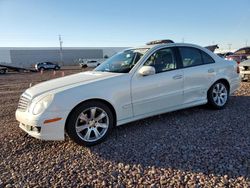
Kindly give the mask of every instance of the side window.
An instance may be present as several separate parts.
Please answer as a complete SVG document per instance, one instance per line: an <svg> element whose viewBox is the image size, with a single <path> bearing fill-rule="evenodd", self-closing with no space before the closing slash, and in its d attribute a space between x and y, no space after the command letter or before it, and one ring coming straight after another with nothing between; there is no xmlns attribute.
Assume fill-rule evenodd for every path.
<svg viewBox="0 0 250 188"><path fill-rule="evenodd" d="M199 65L203 64L202 57L200 51L200 50L194 48L186 47L181 47L179 48L182 59L183 67L190 67Z"/></svg>
<svg viewBox="0 0 250 188"><path fill-rule="evenodd" d="M165 48L167 49L162 49L157 51L152 55L149 58L145 63L144 65L153 66L155 69L157 74L158 73L164 72L166 71L176 69L176 62L173 48Z"/></svg>
<svg viewBox="0 0 250 188"><path fill-rule="evenodd" d="M201 52L203 60L204 65L205 64L208 64L215 63L214 59L209 55L206 53L202 51Z"/></svg>

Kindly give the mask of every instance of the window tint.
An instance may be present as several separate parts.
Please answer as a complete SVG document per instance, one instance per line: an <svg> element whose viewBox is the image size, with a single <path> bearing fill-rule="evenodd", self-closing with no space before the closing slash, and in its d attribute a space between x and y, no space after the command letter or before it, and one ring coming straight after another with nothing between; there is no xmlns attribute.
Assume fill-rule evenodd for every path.
<svg viewBox="0 0 250 188"><path fill-rule="evenodd" d="M162 49L157 51L152 55L149 58L144 65L153 66L155 68L156 72L156 73L160 73L166 71L176 69L176 62L174 54L173 48L165 48L167 49Z"/></svg>
<svg viewBox="0 0 250 188"><path fill-rule="evenodd" d="M211 56L206 53L202 51L201 52L203 60L203 63L206 64L214 63L215 62Z"/></svg>
<svg viewBox="0 0 250 188"><path fill-rule="evenodd" d="M193 48L185 47L181 47L179 48L182 59L183 67L189 67L203 64L202 60L202 56L201 55L200 50Z"/></svg>

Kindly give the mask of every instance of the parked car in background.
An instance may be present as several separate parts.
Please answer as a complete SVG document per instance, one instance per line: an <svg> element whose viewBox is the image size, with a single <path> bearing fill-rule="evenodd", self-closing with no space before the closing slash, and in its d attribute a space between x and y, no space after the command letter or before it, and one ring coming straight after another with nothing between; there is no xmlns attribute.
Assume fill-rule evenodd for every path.
<svg viewBox="0 0 250 188"><path fill-rule="evenodd" d="M246 60L240 63L239 66L240 70L241 78L243 81L249 81L250 79L250 59Z"/></svg>
<svg viewBox="0 0 250 188"><path fill-rule="evenodd" d="M44 82L29 88L21 95L16 114L16 118L20 123L20 128L32 136L44 140L63 140L66 132L72 140L79 144L89 146L99 143L105 139L113 127L144 118L168 112L204 104L208 103L212 107L216 109L222 109L226 105L230 95L239 87L240 83L239 69L236 62L224 60L207 49L196 45L183 43L166 43L161 44L153 43L155 45L147 45L135 48L131 48L123 51L111 57L92 71L88 71Z"/></svg>
<svg viewBox="0 0 250 188"><path fill-rule="evenodd" d="M59 70L61 68L58 64L50 62L40 62L42 63L38 63L35 65L35 69L38 71L47 70L52 70L50 69L55 70Z"/></svg>
<svg viewBox="0 0 250 188"><path fill-rule="evenodd" d="M224 58L228 58L227 57L234 54L233 52L227 52L225 53L224 54Z"/></svg>
<svg viewBox="0 0 250 188"><path fill-rule="evenodd" d="M95 60L91 60L83 61L85 60L80 60L80 63L79 64L81 68L88 68L86 67L94 68L100 65L102 63L99 61Z"/></svg>
<svg viewBox="0 0 250 188"><path fill-rule="evenodd" d="M227 58L228 56L233 55L233 52L228 52L224 53L216 53L217 55L223 58Z"/></svg>
<svg viewBox="0 0 250 188"><path fill-rule="evenodd" d="M241 48L233 53L232 55L227 56L228 61L229 60L233 60L239 63L243 61L248 59L250 56L250 47L243 47L245 48Z"/></svg>

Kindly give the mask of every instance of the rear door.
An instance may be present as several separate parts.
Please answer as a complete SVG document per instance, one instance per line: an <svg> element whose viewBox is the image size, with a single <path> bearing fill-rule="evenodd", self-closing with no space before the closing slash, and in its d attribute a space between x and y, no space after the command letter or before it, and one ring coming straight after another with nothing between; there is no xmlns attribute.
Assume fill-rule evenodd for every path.
<svg viewBox="0 0 250 188"><path fill-rule="evenodd" d="M213 65L211 64L215 63L215 62L212 57L208 55L208 54L201 50L193 47L179 47L179 50L181 58L183 68L184 72L184 85L183 92L184 90L183 103L186 104L191 103L196 101L205 100L206 100L207 96L207 92L208 88L212 81L214 76L215 76L215 70Z"/></svg>

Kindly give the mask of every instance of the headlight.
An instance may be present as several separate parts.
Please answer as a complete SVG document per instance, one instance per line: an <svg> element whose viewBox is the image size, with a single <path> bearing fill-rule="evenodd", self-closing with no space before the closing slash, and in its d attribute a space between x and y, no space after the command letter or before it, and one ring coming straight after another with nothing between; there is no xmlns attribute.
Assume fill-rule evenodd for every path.
<svg viewBox="0 0 250 188"><path fill-rule="evenodd" d="M49 106L53 99L53 95L48 95L38 101L35 105L32 112L34 114L32 115L37 115L41 113Z"/></svg>

